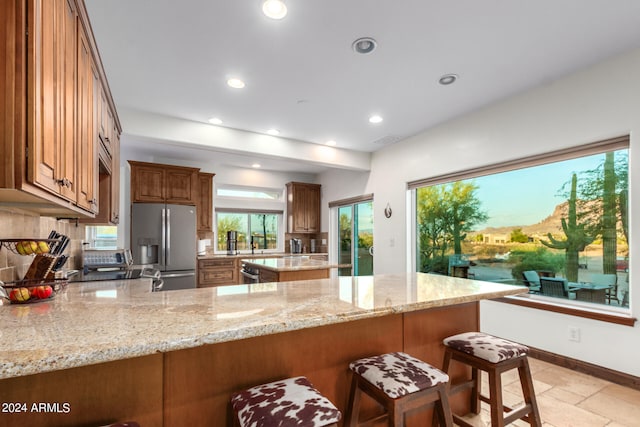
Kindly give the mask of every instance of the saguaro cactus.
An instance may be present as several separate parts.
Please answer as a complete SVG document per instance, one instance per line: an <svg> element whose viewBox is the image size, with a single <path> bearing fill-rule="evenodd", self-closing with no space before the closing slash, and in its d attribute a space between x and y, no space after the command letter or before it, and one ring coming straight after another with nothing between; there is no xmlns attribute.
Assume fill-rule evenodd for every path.
<svg viewBox="0 0 640 427"><path fill-rule="evenodd" d="M616 213L616 192L615 194L616 180L614 157L614 152L607 152L605 157L604 168L604 175L602 199L603 206L602 227L603 255L603 272L606 274L616 274L617 236L616 224L617 220ZM624 218L625 223L627 218Z"/></svg>
<svg viewBox="0 0 640 427"><path fill-rule="evenodd" d="M565 267L566 271L566 277L568 281L576 282L578 279L579 253L584 250L587 245L594 241L594 237L588 235L585 229L585 224L577 224L577 217L576 198L577 178L575 172L572 176L570 197L568 201L568 218L562 218L562 229L566 236L565 240L557 240L548 232L549 242L541 241L541 243L549 248L565 250L566 263Z"/></svg>

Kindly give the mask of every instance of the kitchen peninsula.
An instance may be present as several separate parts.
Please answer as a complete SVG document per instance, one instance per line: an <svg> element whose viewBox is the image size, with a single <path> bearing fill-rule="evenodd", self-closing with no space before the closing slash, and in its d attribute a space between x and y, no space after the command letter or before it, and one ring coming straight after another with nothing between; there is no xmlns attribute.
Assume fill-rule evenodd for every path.
<svg viewBox="0 0 640 427"><path fill-rule="evenodd" d="M524 293L528 288L418 273L398 274L231 286L150 293L150 279L72 284L52 301L35 304L0 306L3 345L0 355L0 402L25 404L25 410L0 415L0 426L29 425L99 425L117 421L135 420L146 426L226 426L229 393L251 385L295 375L305 375L343 411L348 387L348 362L357 358L390 351L405 351L440 367L443 353L441 341L447 335L479 328L479 300ZM49 404L50 411L31 411L33 403ZM453 400L454 407L464 408L464 402ZM464 370L453 375L464 375Z"/></svg>
<svg viewBox="0 0 640 427"><path fill-rule="evenodd" d="M253 271L259 278L259 282L278 282L330 278L330 269L348 267L348 265L331 264L327 261L311 258L308 256L289 256L287 257L242 259L240 262L245 266L245 270Z"/></svg>

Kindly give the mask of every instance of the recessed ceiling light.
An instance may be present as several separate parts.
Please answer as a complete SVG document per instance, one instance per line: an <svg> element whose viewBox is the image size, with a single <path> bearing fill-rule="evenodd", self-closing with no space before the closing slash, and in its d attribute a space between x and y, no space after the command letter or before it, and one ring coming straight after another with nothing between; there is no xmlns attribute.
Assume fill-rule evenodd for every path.
<svg viewBox="0 0 640 427"><path fill-rule="evenodd" d="M253 163L252 166L254 168L259 168L262 166L258 163Z"/></svg>
<svg viewBox="0 0 640 427"><path fill-rule="evenodd" d="M336 141L332 140L330 140L326 142L326 145L329 146L336 146Z"/></svg>
<svg viewBox="0 0 640 427"><path fill-rule="evenodd" d="M216 117L211 117L213 118L208 119L208 122L214 125L220 125L224 122L222 120Z"/></svg>
<svg viewBox="0 0 640 427"><path fill-rule="evenodd" d="M454 83L458 78L458 74L446 74L442 76L441 76L439 80L439 84L444 85L450 85Z"/></svg>
<svg viewBox="0 0 640 427"><path fill-rule="evenodd" d="M229 86L233 88L240 89L245 87L245 84L241 79L237 78L231 78L227 80L228 87Z"/></svg>
<svg viewBox="0 0 640 427"><path fill-rule="evenodd" d="M369 37L363 37L356 40L352 43L352 49L356 52L360 54L368 54L374 51L378 43L373 38Z"/></svg>
<svg viewBox="0 0 640 427"><path fill-rule="evenodd" d="M272 128L267 131L268 134L271 135L276 136L280 134L280 131L276 129Z"/></svg>
<svg viewBox="0 0 640 427"><path fill-rule="evenodd" d="M378 115L374 115L369 118L369 122L374 124L381 123L383 120L384 119L380 116Z"/></svg>
<svg viewBox="0 0 640 427"><path fill-rule="evenodd" d="M282 0L264 0L262 7L263 12L267 17L278 20L284 18L287 13L287 8L285 4Z"/></svg>

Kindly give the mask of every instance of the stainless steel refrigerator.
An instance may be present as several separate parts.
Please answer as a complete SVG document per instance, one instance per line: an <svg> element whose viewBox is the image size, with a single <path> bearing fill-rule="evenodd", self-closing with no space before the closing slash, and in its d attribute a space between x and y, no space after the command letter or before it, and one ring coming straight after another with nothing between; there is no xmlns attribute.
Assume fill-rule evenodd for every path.
<svg viewBox="0 0 640 427"><path fill-rule="evenodd" d="M164 204L132 203L131 237L131 248L134 264L151 265L161 272L161 278L164 282L162 290L171 290L196 288L196 210L195 206Z"/></svg>

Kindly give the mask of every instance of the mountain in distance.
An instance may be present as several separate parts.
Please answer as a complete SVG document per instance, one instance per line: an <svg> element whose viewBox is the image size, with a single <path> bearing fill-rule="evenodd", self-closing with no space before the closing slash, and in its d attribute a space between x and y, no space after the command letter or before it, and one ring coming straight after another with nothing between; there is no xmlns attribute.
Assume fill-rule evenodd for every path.
<svg viewBox="0 0 640 427"><path fill-rule="evenodd" d="M526 235L534 237L543 237L550 233L553 235L563 235L561 220L568 217L568 202L564 202L556 206L552 214L548 216L538 223L530 225L522 225L498 227L488 227L484 229L474 231L469 233L470 235L485 234L501 234L510 235L512 231L519 228Z"/></svg>

